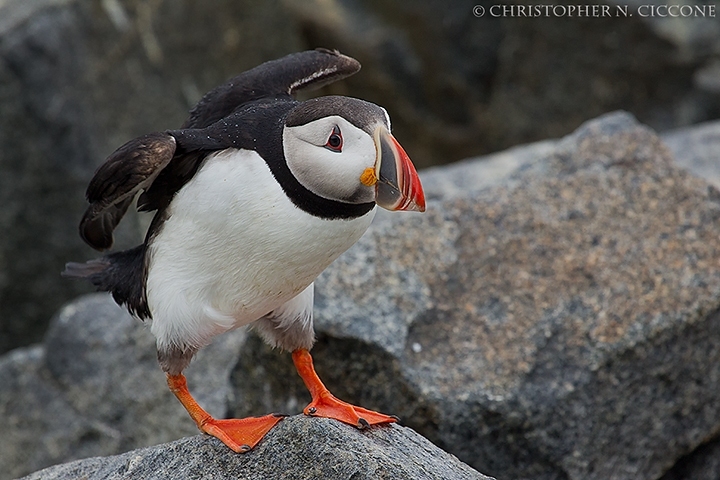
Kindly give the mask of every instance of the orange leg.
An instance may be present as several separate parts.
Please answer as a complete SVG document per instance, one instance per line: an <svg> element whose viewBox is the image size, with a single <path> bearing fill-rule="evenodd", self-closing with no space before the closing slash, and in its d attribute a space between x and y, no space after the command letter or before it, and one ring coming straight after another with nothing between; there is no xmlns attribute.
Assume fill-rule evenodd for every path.
<svg viewBox="0 0 720 480"><path fill-rule="evenodd" d="M303 380L312 397L312 402L303 410L306 415L332 418L362 429L371 425L396 422L397 417L382 414L343 402L332 395L324 385L315 372L311 355L308 350L299 349L292 352L292 358L298 373Z"/></svg>
<svg viewBox="0 0 720 480"><path fill-rule="evenodd" d="M233 419L219 420L214 418L201 407L189 393L185 375L167 375L168 384L171 390L188 412L200 430L219 439L232 450L238 453L243 453L252 449L283 417L282 415L268 415L261 417L252 417L241 419Z"/></svg>

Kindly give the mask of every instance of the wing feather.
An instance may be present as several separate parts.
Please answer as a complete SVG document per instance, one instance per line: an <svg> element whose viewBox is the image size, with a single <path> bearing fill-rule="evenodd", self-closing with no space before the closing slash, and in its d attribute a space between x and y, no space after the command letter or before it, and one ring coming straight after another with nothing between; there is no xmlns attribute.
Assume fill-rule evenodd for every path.
<svg viewBox="0 0 720 480"><path fill-rule="evenodd" d="M296 91L316 89L354 74L360 70L360 64L357 60L333 50L317 49L288 55L279 59L264 63L235 77L207 93L191 111L189 117L181 128L204 128L225 117L243 105L263 98L282 97L290 98Z"/></svg>
<svg viewBox="0 0 720 480"><path fill-rule="evenodd" d="M98 250L105 250L111 247L113 242L113 232L139 191L148 187L162 170L169 164L175 154L176 144L174 137L166 133L151 133L129 141L109 156L105 163L98 168L87 189L86 197L90 204L80 223L80 235L87 244Z"/></svg>

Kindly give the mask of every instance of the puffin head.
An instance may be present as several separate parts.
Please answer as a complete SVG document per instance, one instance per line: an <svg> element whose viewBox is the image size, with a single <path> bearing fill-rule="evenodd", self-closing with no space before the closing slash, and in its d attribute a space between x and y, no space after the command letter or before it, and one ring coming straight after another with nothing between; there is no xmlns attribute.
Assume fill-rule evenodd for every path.
<svg viewBox="0 0 720 480"><path fill-rule="evenodd" d="M303 102L294 107L286 117L283 132L283 147L288 167L301 184L316 195L329 199L354 204L373 202L387 210L425 211L424 193L417 173L407 154L390 132L390 121L387 112L381 107L362 100L340 96L324 96Z"/></svg>

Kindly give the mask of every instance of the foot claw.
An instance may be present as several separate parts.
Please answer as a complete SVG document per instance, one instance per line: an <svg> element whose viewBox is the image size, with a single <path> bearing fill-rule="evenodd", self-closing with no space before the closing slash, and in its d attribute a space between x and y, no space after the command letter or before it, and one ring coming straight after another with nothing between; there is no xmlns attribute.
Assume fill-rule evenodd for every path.
<svg viewBox="0 0 720 480"><path fill-rule="evenodd" d="M370 426L369 422L365 419L363 418L359 418L358 421L358 428L360 429L364 429L369 427Z"/></svg>

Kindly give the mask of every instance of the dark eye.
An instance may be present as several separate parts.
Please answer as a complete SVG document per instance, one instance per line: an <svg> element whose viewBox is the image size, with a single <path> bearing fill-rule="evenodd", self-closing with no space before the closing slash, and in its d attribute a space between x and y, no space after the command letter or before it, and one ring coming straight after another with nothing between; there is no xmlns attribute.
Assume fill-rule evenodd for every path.
<svg viewBox="0 0 720 480"><path fill-rule="evenodd" d="M341 152L342 150L343 142L342 135L339 128L335 126L324 147L335 152Z"/></svg>

